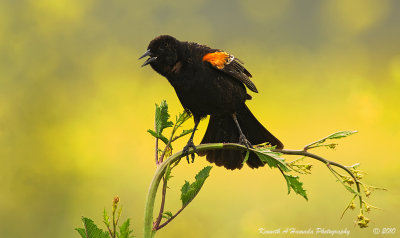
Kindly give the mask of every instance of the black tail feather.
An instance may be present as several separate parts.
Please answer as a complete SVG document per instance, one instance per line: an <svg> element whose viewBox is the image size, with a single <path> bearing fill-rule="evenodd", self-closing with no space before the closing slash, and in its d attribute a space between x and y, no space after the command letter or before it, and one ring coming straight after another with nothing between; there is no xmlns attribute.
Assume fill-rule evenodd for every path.
<svg viewBox="0 0 400 238"><path fill-rule="evenodd" d="M239 124L248 141L253 145L255 145L267 142L279 149L283 149L283 144L264 127L253 115L246 105L245 105L236 113ZM233 120L232 115L212 115L210 118L207 130L202 140L201 144L208 143L218 143L222 142L227 143L239 143L239 132ZM228 169L238 169L242 168L244 159L246 152L231 150L213 150L204 152L198 154L202 156L206 155L209 162L214 163L218 166L223 166ZM249 157L247 161L247 165L252 168L257 168L265 165L264 164L255 153L250 153Z"/></svg>

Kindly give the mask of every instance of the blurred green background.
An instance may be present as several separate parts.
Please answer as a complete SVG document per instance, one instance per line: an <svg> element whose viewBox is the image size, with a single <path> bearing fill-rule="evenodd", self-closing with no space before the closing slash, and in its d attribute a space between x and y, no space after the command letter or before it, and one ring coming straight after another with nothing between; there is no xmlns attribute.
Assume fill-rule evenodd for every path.
<svg viewBox="0 0 400 238"><path fill-rule="evenodd" d="M400 100L400 2L392 0L336 1L287 0L275 1L177 1L31 0L23 1L1 0L0 8L0 237L78 237L75 227L81 226L80 216L91 217L100 225L103 207L110 208L113 197L119 195L123 208L123 219L131 216L136 237L142 237L144 205L148 186L155 170L153 138L145 131L153 126L154 104L166 98L172 115L183 110L170 84L149 68L141 68L137 59L146 49L149 41L159 34L170 34L181 40L194 41L231 52L245 62L260 92L248 104L259 120L291 149L299 149L306 144L340 130L359 130L358 134L343 140L335 151L321 149L315 152L349 166L359 161L363 170L367 172L366 183L387 188L387 192L374 192L368 201L382 209L366 215L372 220L369 228L361 230L353 225L358 211L350 211L340 221L340 215L351 197L322 164L315 163L313 175L302 177L309 196L309 202L294 194L287 195L287 187L279 171L268 169L229 171L215 166L201 193L178 218L157 234L161 237L238 237L263 237L258 232L259 227L268 230L291 227L301 230L320 227L328 229L349 229L353 237L375 237L372 228L394 227L398 229L400 188L399 172ZM172 180L166 205L168 210L175 211L180 207L180 186L187 180L193 180L195 173L208 164L202 157L193 164L181 163ZM208 123L204 119L194 142L199 143ZM184 139L174 147L179 148L186 143Z"/></svg>

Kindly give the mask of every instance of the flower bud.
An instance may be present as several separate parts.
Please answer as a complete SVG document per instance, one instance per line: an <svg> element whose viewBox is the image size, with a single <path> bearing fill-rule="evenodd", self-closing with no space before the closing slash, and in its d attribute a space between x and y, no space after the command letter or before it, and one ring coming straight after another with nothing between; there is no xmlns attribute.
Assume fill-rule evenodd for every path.
<svg viewBox="0 0 400 238"><path fill-rule="evenodd" d="M117 208L119 200L119 198L117 195L113 200L112 210L113 214L114 214Z"/></svg>

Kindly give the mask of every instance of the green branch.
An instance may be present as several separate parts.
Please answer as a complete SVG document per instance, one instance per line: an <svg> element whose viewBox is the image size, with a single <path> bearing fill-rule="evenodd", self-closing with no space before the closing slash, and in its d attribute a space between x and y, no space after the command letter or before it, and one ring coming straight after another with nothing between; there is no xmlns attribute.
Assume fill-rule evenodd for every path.
<svg viewBox="0 0 400 238"><path fill-rule="evenodd" d="M157 192L160 182L168 166L169 165L177 161L184 156L181 150L168 158L162 163L159 165L152 180L147 197L147 201L145 209L145 218L144 233L146 238L154 237L155 231L162 227L158 227L159 222L155 228L153 222L153 217L154 205ZM285 149L279 150L275 149L270 151L274 153L278 153L290 155L300 155L315 159L327 165L331 170L330 166L335 166L340 168L347 172L354 180L357 185L357 194L360 198L360 203L364 202L363 201L361 196L359 182L352 172L346 167L342 165L332 161L325 159L320 156L313 154L303 150L289 150ZM201 144L196 147L198 152L206 151L211 150L232 150L251 151L259 154L261 152L257 149L249 148L249 149L244 146L240 144L230 143L215 143L211 144ZM189 154L194 153L193 149L189 149ZM171 220L183 210L182 208L177 214L173 216ZM281 169L280 164L278 164L277 168ZM166 224L168 224L168 220Z"/></svg>

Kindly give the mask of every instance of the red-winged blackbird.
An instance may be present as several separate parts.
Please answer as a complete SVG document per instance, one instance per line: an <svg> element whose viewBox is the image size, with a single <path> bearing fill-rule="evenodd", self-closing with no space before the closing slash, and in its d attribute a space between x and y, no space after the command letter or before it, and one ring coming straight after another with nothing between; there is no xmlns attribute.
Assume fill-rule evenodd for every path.
<svg viewBox="0 0 400 238"><path fill-rule="evenodd" d="M193 142L193 137L200 120L210 114L208 127L201 143L217 143L224 142L239 143L250 146L267 142L279 149L283 149L283 144L267 130L263 126L253 115L244 102L252 97L246 93L246 87L257 94L257 89L250 79L251 75L244 67L242 62L231 54L196 43L179 41L172 36L161 35L151 41L146 52L140 58L150 56L142 66L150 64L155 71L167 78L174 89L184 109L193 115L195 124L193 132L183 151L187 154L189 148L197 149ZM207 160L219 166L223 166L228 169L241 169L246 152L230 150L212 150L200 153L201 156L207 155ZM247 163L250 168L257 168L265 165L256 154L250 153Z"/></svg>

